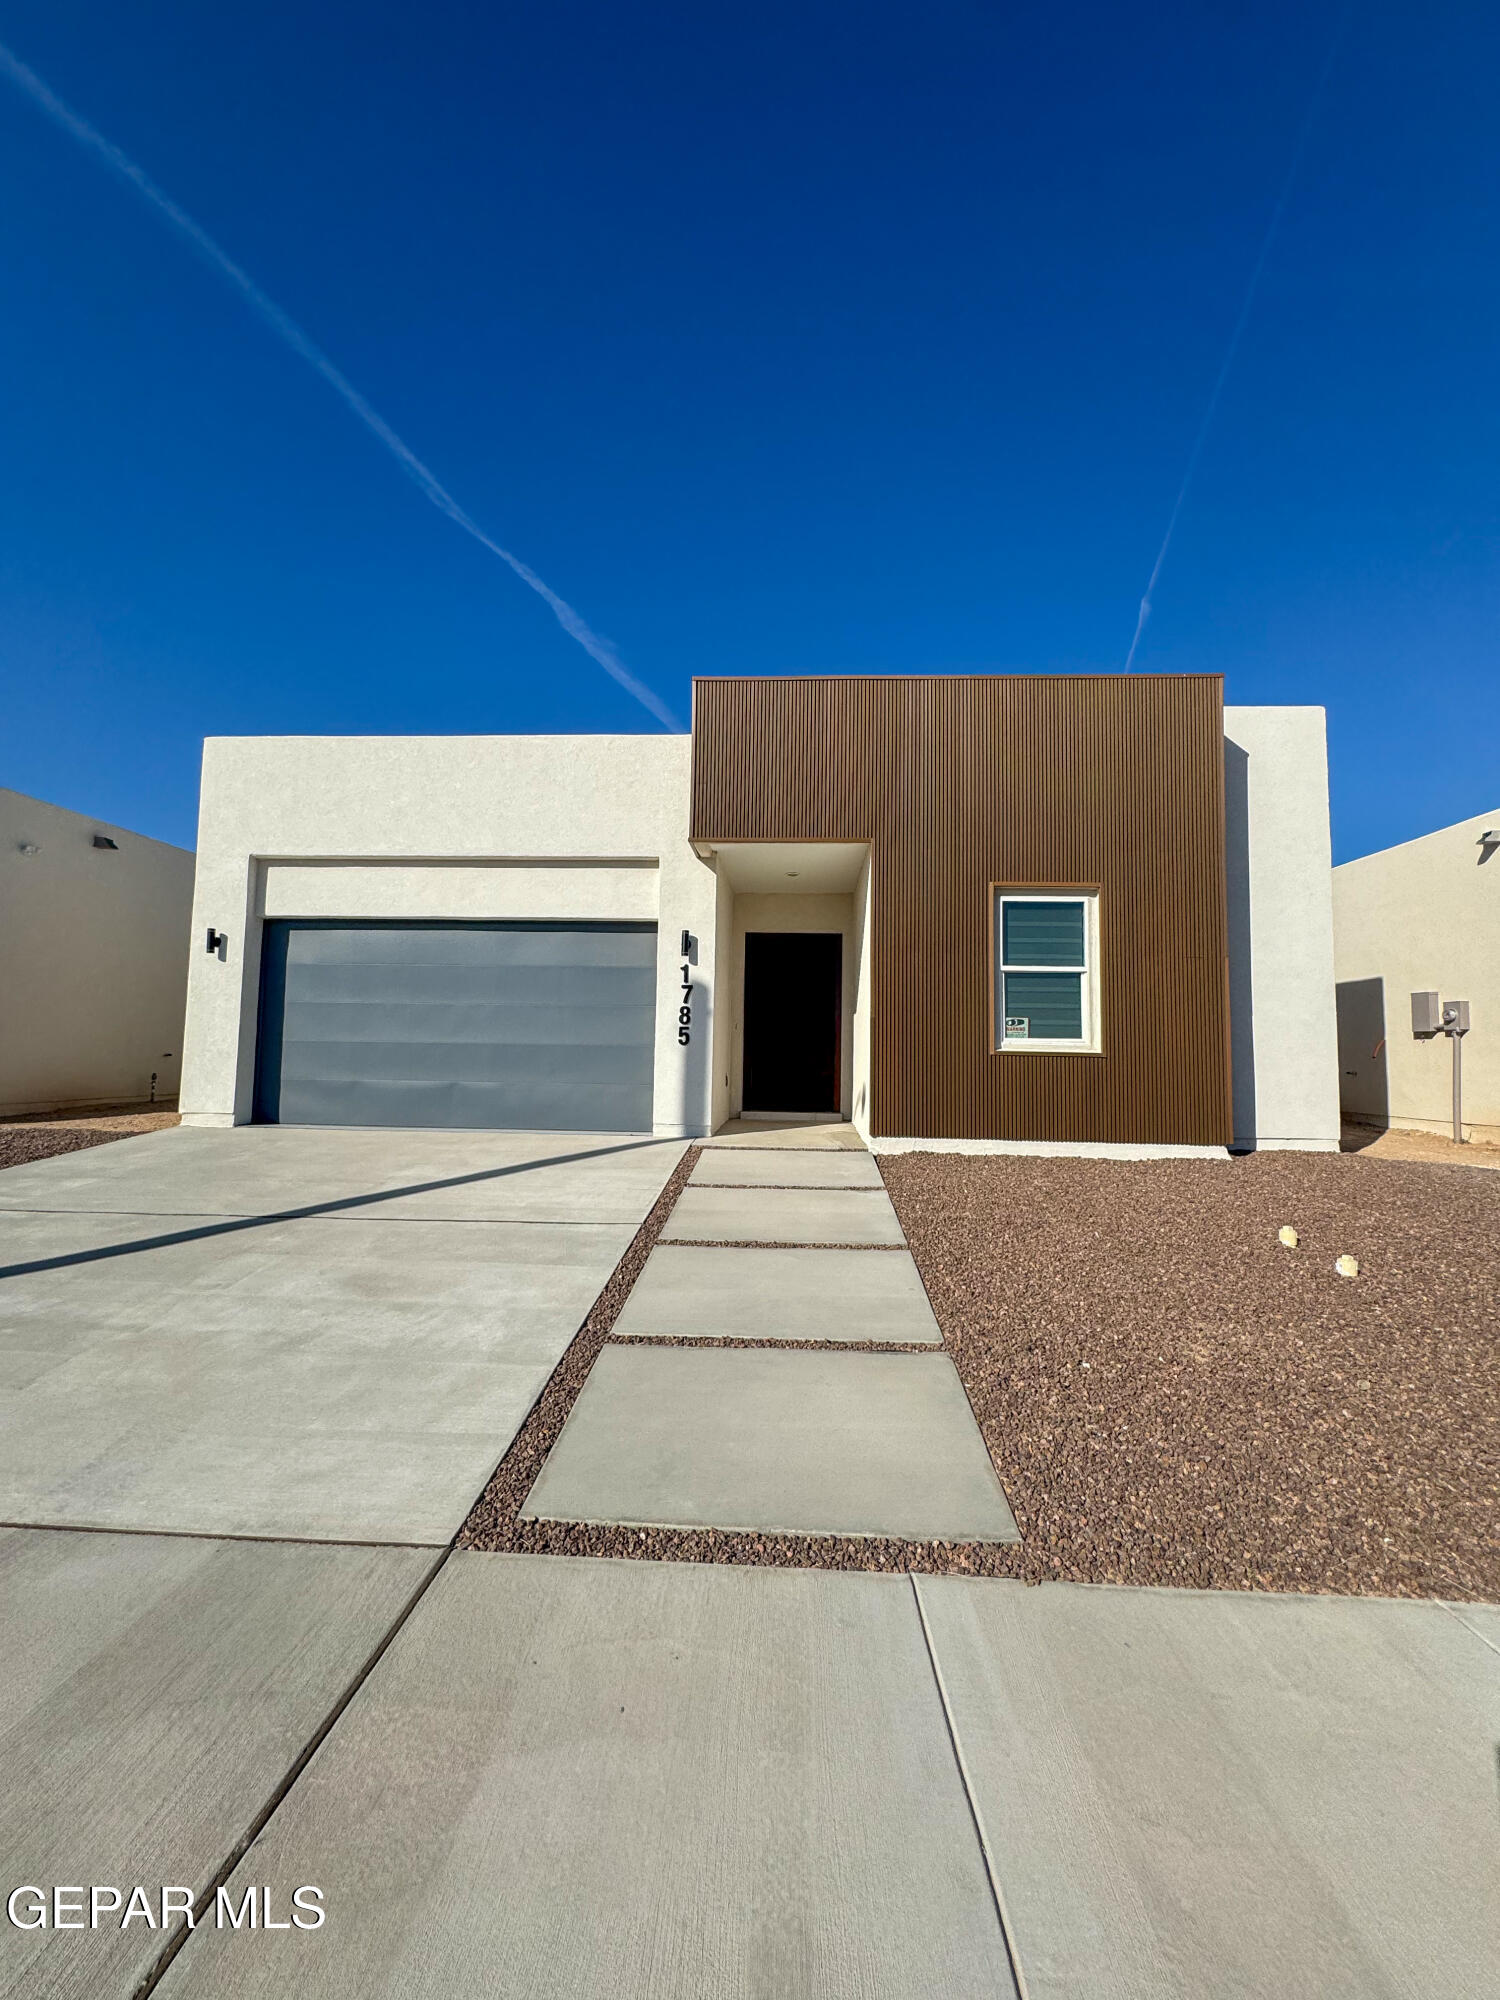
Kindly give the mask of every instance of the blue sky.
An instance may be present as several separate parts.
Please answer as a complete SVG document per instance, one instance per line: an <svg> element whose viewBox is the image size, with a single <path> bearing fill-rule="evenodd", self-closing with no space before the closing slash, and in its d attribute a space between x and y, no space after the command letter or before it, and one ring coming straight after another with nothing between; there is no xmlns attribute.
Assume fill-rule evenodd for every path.
<svg viewBox="0 0 1500 2000"><path fill-rule="evenodd" d="M10 1L0 40L157 180L319 343L483 527L535 567L684 716L692 673L1116 670L1340 9L1269 1L1229 7L758 5L349 6ZM333 395L147 207L7 86L0 97L0 345L6 478L0 484L0 783L191 845L204 733L628 730L657 727L500 563L433 510ZM1139 669L1224 672L1229 700L1328 706L1337 859L1500 805L1500 213L1493 97L1500 23L1493 7L1356 5L1156 594Z"/></svg>

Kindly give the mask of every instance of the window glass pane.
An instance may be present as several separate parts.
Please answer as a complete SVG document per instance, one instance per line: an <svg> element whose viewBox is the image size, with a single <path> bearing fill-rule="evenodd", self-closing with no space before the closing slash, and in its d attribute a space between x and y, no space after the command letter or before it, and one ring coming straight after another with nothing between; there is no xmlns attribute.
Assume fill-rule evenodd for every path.
<svg viewBox="0 0 1500 2000"><path fill-rule="evenodd" d="M1082 974L1057 972L1009 973L1004 974L1004 1031L1006 1039L1082 1039ZM1025 1021L1024 1029L1016 1024Z"/></svg>
<svg viewBox="0 0 1500 2000"><path fill-rule="evenodd" d="M1002 924L1003 933L1002 956L1004 964L1083 967L1085 908L1081 901L1006 900L1003 905Z"/></svg>

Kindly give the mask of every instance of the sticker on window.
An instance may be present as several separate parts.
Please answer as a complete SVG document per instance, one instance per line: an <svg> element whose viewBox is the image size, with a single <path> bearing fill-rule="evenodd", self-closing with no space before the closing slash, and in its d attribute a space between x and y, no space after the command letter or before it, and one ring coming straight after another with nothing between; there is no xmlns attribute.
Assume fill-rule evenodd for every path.
<svg viewBox="0 0 1500 2000"><path fill-rule="evenodd" d="M1017 1016L1006 1016L1004 1029L1005 1039L1016 1039L1029 1038L1029 1017Z"/></svg>

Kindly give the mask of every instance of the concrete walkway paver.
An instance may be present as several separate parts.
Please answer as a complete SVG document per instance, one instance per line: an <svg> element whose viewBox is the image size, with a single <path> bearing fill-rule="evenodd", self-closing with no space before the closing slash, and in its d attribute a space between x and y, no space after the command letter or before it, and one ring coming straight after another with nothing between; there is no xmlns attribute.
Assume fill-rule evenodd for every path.
<svg viewBox="0 0 1500 2000"><path fill-rule="evenodd" d="M521 1511L523 1517L625 1524L960 1541L1011 1541L1018 1533L956 1372L948 1355L620 1345L603 1349Z"/></svg>
<svg viewBox="0 0 1500 2000"><path fill-rule="evenodd" d="M941 1335L914 1260L906 1252L806 1247L777 1249L659 1244L651 1253L612 1330L616 1338L647 1335L768 1341L805 1340L941 1345Z"/></svg>
<svg viewBox="0 0 1500 2000"><path fill-rule="evenodd" d="M302 1992L326 2000L371 2000L371 1996L545 1994L549 2000L933 2000L1006 2000L1016 1989L907 1580L861 1575L465 1554L451 1559L230 1883L319 1883L331 1913L324 1931L254 1935L198 1930L158 1988L164 2000L235 2000Z"/></svg>
<svg viewBox="0 0 1500 2000"><path fill-rule="evenodd" d="M7 1896L17 1886L82 1885L86 1925L88 1887L148 1885L156 1915L161 1883L204 1889L276 1794L298 1758L420 1587L436 1559L426 1551L319 1547L21 1530L0 1530L0 1866ZM123 1932L117 1915L96 1930L33 1930L0 1923L0 1996L128 1996L153 1965L164 1939L137 1915Z"/></svg>
<svg viewBox="0 0 1500 2000"><path fill-rule="evenodd" d="M680 1195L660 1240L781 1244L858 1244L904 1246L905 1238L888 1195L881 1189L718 1188L688 1185Z"/></svg>
<svg viewBox="0 0 1500 2000"><path fill-rule="evenodd" d="M680 1144L620 1154L614 1142L559 1135L518 1135L247 1130L166 1132L0 1174L0 1366L0 1519L60 1526L442 1544L452 1537L681 1156ZM282 1218L286 1203L320 1211ZM521 1210L519 1221L472 1211ZM613 1220L575 1219L601 1207Z"/></svg>
<svg viewBox="0 0 1500 2000"><path fill-rule="evenodd" d="M713 1135L698 1142L707 1148L736 1150L787 1149L822 1151L864 1151L865 1143L849 1120L831 1120L814 1118L756 1119L730 1119Z"/></svg>
<svg viewBox="0 0 1500 2000"><path fill-rule="evenodd" d="M695 1165L688 1184L696 1186L826 1188L884 1188L876 1159L866 1152L838 1151L720 1150L704 1150Z"/></svg>
<svg viewBox="0 0 1500 2000"><path fill-rule="evenodd" d="M1500 1873L1497 1869L1495 1742L1500 1738L1500 1661L1473 1630L1433 1603L1043 1585L921 1576L916 1585L1032 2000L1197 2000L1230 1993L1251 2000L1361 2000L1442 1994L1489 2000L1500 1994Z"/></svg>

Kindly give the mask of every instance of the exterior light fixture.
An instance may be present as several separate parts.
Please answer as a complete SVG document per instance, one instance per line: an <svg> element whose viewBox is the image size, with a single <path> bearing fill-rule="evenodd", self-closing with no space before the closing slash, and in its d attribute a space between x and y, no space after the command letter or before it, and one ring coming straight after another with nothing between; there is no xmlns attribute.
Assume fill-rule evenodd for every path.
<svg viewBox="0 0 1500 2000"><path fill-rule="evenodd" d="M118 843L112 838L96 832L92 838L92 845L94 849L118 851Z"/></svg>
<svg viewBox="0 0 1500 2000"><path fill-rule="evenodd" d="M227 956L228 935L210 927L207 931L206 950L211 955L218 955L221 959Z"/></svg>
<svg viewBox="0 0 1500 2000"><path fill-rule="evenodd" d="M24 856L34 856L41 850L37 844L23 841L19 846L19 852Z"/></svg>

